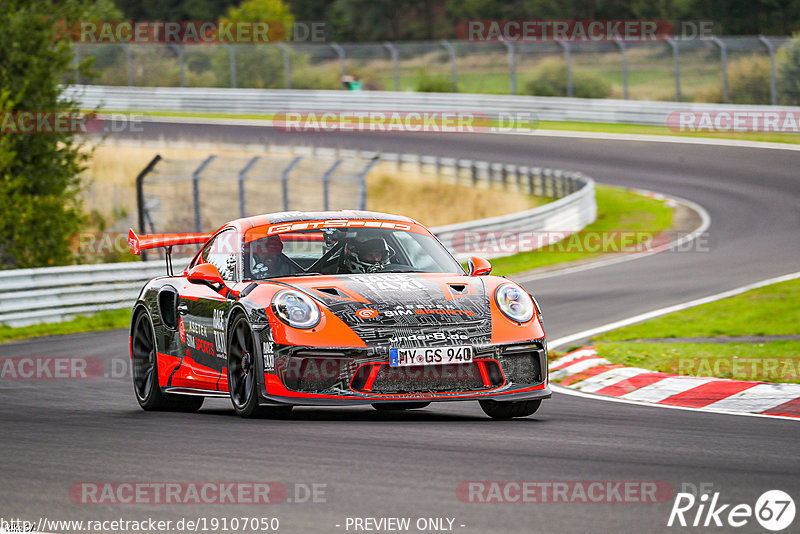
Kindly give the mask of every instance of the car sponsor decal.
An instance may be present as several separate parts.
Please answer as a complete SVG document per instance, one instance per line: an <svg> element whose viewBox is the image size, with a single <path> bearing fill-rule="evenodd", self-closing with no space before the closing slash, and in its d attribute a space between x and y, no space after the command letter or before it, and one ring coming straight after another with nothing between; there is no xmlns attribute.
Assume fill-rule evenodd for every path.
<svg viewBox="0 0 800 534"><path fill-rule="evenodd" d="M369 308L363 308L355 312L357 316L362 319L372 319L376 318L379 314L377 310Z"/></svg>

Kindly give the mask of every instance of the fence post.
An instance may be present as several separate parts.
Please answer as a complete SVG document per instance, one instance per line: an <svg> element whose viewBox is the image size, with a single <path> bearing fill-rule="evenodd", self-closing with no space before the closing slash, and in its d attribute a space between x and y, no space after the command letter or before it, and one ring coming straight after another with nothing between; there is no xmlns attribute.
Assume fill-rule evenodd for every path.
<svg viewBox="0 0 800 534"><path fill-rule="evenodd" d="M193 196L195 226L195 230L198 234L202 232L202 225L199 190L199 183L200 175L205 168L215 159L216 155L210 155L206 160L205 159L192 174Z"/></svg>
<svg viewBox="0 0 800 534"><path fill-rule="evenodd" d="M615 38L614 42L618 47L620 51L621 55L621 61L623 80L623 87L624 99L627 100L629 99L628 67L627 60L627 53L626 46L625 42Z"/></svg>
<svg viewBox="0 0 800 534"><path fill-rule="evenodd" d="M340 77L345 76L346 72L346 67L345 63L346 59L345 51L338 43L332 42L330 45L338 55L339 61Z"/></svg>
<svg viewBox="0 0 800 534"><path fill-rule="evenodd" d="M185 70L183 49L182 46L173 43L169 45L172 50L176 52L178 58L179 66L179 83L180 87L185 87Z"/></svg>
<svg viewBox="0 0 800 534"><path fill-rule="evenodd" d="M509 80L510 86L510 94L515 95L517 94L516 74L516 48L514 43L503 40L502 43L506 46L508 55Z"/></svg>
<svg viewBox="0 0 800 534"><path fill-rule="evenodd" d="M337 159L334 163L323 175L323 198L324 210L327 211L330 209L329 204L329 186L330 178L333 173L343 161L342 159Z"/></svg>
<svg viewBox="0 0 800 534"><path fill-rule="evenodd" d="M393 73L394 83L394 91L400 91L399 70L399 55L397 50L395 46L390 42L386 42L382 44L389 52L391 56L392 62Z"/></svg>
<svg viewBox="0 0 800 534"><path fill-rule="evenodd" d="M571 61L570 46L568 42L561 40L556 40L557 43L562 46L564 53L564 58L566 70L567 97L574 97L574 92Z"/></svg>
<svg viewBox="0 0 800 534"><path fill-rule="evenodd" d="M128 80L128 86L134 86L135 84L134 68L133 61L132 52L128 43L119 43L125 52L126 57L126 61Z"/></svg>
<svg viewBox="0 0 800 534"><path fill-rule="evenodd" d="M380 162L380 156L375 155L358 177L359 181L359 191L358 210L366 210L367 192L366 180L368 175L372 168Z"/></svg>
<svg viewBox="0 0 800 534"><path fill-rule="evenodd" d="M245 207L246 203L245 196L245 183L246 175L261 157L259 156L254 156L238 174L239 199L240 207L240 217L246 217L246 211Z"/></svg>
<svg viewBox="0 0 800 534"><path fill-rule="evenodd" d="M232 89L238 87L237 79L236 56L235 50L233 46L227 43L223 43L223 46L227 49L229 57L229 61L230 81Z"/></svg>
<svg viewBox="0 0 800 534"><path fill-rule="evenodd" d="M143 187L144 179L153 169L158 162L162 159L160 155L157 154L137 176L135 181L136 185L138 224L139 230L142 234L146 233L145 220L145 207ZM146 256L145 251L141 251L142 261L146 260Z"/></svg>
<svg viewBox="0 0 800 534"><path fill-rule="evenodd" d="M291 89L291 60L288 46L281 42L276 43L282 52L283 59L284 75L284 83L286 89Z"/></svg>
<svg viewBox="0 0 800 534"><path fill-rule="evenodd" d="M289 211L289 205L288 182L290 173L302 159L302 156L296 156L293 160L282 172L281 180L282 184L282 188L283 206L284 211Z"/></svg>
<svg viewBox="0 0 800 534"><path fill-rule="evenodd" d="M81 61L80 53L78 44L73 45L73 56L74 66L76 70L76 74L75 83L78 84L82 84L83 80L82 81L82 76L79 69Z"/></svg>
<svg viewBox="0 0 800 534"><path fill-rule="evenodd" d="M674 72L675 82L675 99L678 103L681 101L680 78L679 50L677 41L670 37L666 37L666 42L671 46L673 55Z"/></svg>
<svg viewBox="0 0 800 534"><path fill-rule="evenodd" d="M727 49L724 43L718 37L711 37L711 41L720 49L720 56L722 72L722 79L723 101L725 104L729 103L728 81L727 68Z"/></svg>
<svg viewBox="0 0 800 534"><path fill-rule="evenodd" d="M448 51L449 57L450 66L451 74L451 88L453 92L457 92L457 74L456 55L455 50L451 43L443 38L440 42L443 47Z"/></svg>
<svg viewBox="0 0 800 534"><path fill-rule="evenodd" d="M774 47L771 42L762 35L760 35L759 40L764 44L768 51L770 63L770 83L771 105L777 105L777 98L776 75L774 53Z"/></svg>

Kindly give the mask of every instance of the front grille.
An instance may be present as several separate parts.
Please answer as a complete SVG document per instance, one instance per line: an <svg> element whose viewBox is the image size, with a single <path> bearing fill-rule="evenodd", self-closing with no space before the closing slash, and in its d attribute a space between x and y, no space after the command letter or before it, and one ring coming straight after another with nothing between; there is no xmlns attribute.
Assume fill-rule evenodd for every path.
<svg viewBox="0 0 800 534"><path fill-rule="evenodd" d="M315 350L300 350L285 359L285 364L281 370L281 376L287 388L298 391L317 392L326 390L343 381L343 377L349 376L350 370L355 360L355 355L349 355L345 352L339 351Z"/></svg>
<svg viewBox="0 0 800 534"><path fill-rule="evenodd" d="M374 393L412 393L481 390L485 388L477 363L466 364L433 365L405 367L391 367L387 365L381 365L371 389Z"/></svg>
<svg viewBox="0 0 800 534"><path fill-rule="evenodd" d="M534 345L528 346L507 347L503 352L504 365L508 381L518 384L535 384L543 381L540 356L541 352L538 346Z"/></svg>

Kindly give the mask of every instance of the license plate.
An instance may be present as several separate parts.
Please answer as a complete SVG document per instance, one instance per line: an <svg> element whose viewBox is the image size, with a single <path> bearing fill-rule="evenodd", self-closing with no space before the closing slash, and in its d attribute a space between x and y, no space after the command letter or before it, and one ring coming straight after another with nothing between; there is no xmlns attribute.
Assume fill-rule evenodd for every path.
<svg viewBox="0 0 800 534"><path fill-rule="evenodd" d="M468 363L473 361L473 352L471 346L451 346L447 347L415 348L390 348L390 367L398 367L424 365L453 364Z"/></svg>

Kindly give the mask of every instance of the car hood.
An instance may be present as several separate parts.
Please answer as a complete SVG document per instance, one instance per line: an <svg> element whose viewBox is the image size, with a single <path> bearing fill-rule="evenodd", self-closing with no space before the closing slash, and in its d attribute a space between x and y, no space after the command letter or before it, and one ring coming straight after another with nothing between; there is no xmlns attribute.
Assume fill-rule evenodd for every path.
<svg viewBox="0 0 800 534"><path fill-rule="evenodd" d="M323 304L340 319L362 336L375 327L398 327L417 328L450 326L457 327L477 326L489 323L491 314L485 286L481 279L462 275L431 273L374 273L368 274L329 276L297 279L292 281L292 285L312 296Z"/></svg>

